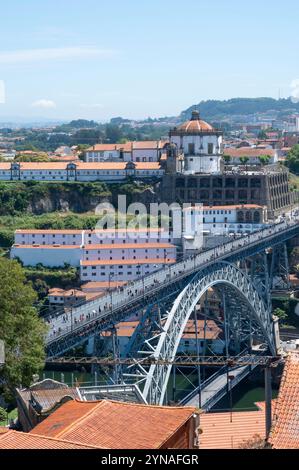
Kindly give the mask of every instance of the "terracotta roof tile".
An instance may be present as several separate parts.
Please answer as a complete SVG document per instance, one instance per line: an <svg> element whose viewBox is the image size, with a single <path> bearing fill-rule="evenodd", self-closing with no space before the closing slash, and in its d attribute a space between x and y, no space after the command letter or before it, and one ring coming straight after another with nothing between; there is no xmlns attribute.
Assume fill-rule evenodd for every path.
<svg viewBox="0 0 299 470"><path fill-rule="evenodd" d="M200 428L202 432L199 436L200 445L199 446L200 449L234 449L238 448L246 441L250 440L254 435L258 435L263 439L265 439L265 411L252 411L248 412L232 412L232 423L231 420L231 415L229 412L221 413L204 413L200 415Z"/></svg>
<svg viewBox="0 0 299 470"><path fill-rule="evenodd" d="M286 360L279 392L274 411L273 424L269 439L269 441L273 448L280 449L299 449L299 352L290 352Z"/></svg>
<svg viewBox="0 0 299 470"><path fill-rule="evenodd" d="M171 436L192 417L197 409L189 407L163 407L101 400L96 402L73 401L64 404L50 416L37 426L29 433L55 437L65 440L112 449L160 448Z"/></svg>
<svg viewBox="0 0 299 470"><path fill-rule="evenodd" d="M277 151L273 149L269 149L263 148L265 149L258 148L242 147L240 148L225 148L224 150L224 154L227 155L231 156L232 158L249 157L258 157L262 155L268 155L272 157L276 155Z"/></svg>
<svg viewBox="0 0 299 470"><path fill-rule="evenodd" d="M0 435L0 449L92 449L96 447L85 444L81 444L53 438L37 435L9 430L8 432Z"/></svg>

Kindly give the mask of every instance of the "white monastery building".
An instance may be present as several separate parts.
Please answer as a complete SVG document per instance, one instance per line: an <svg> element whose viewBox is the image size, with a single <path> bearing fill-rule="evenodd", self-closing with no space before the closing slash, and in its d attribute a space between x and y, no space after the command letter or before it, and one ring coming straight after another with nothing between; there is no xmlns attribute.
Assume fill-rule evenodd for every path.
<svg viewBox="0 0 299 470"><path fill-rule="evenodd" d="M185 174L194 174L199 173L216 174L221 172L223 167L223 162L222 158L223 152L223 134L221 131L214 129L211 125L200 119L200 115L198 111L193 111L191 119L179 126L172 129L169 134L171 144L175 144L179 154L184 156L182 169Z"/></svg>
<svg viewBox="0 0 299 470"><path fill-rule="evenodd" d="M123 181L130 177L138 179L154 179L161 178L164 173L164 169L162 169L159 162L97 162L85 162L80 161L76 162L0 162L0 181L73 181L86 182L97 181L114 182Z"/></svg>

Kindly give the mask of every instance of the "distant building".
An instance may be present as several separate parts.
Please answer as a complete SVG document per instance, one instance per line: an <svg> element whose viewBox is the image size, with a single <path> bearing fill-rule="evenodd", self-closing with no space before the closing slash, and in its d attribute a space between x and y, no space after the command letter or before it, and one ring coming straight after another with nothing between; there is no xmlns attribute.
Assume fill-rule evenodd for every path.
<svg viewBox="0 0 299 470"><path fill-rule="evenodd" d="M268 164L274 164L278 162L278 150L273 149L269 144L269 148L253 148L249 147L229 148L225 148L224 153L225 156L229 157L229 161L227 163L230 165L262 165L261 158L263 156L269 156ZM244 159L247 161L244 164Z"/></svg>
<svg viewBox="0 0 299 470"><path fill-rule="evenodd" d="M85 162L106 162L110 161L127 162L158 162L165 151L166 141L157 140L159 141L134 141L121 144L97 144L89 148L85 152Z"/></svg>
<svg viewBox="0 0 299 470"><path fill-rule="evenodd" d="M205 328L204 324L205 324L204 320L198 320L197 325L198 329L196 335L196 329L194 320L189 320L187 324L178 347L177 354L183 354L187 353L195 355L197 354L197 337L198 339L198 345L199 353L203 354L205 350L205 341L208 346L209 351L215 354L222 354L224 349L224 343L222 331L213 320L208 320ZM125 356L126 348L140 321L133 320L131 321L125 321L116 325L116 334L120 356ZM111 337L111 332L108 331L103 333L101 337L108 342ZM112 344L111 346L111 352L112 350Z"/></svg>

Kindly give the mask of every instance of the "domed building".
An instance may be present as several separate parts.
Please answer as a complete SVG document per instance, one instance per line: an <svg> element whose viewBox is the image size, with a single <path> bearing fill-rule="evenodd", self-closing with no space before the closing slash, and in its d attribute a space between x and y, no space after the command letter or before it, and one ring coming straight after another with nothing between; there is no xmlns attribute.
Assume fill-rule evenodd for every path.
<svg viewBox="0 0 299 470"><path fill-rule="evenodd" d="M198 173L215 174L220 173L222 168L222 143L223 133L201 119L198 111L193 110L191 119L179 126L172 129L169 134L170 142L176 145L179 154L184 156L183 172L186 174L194 174Z"/></svg>

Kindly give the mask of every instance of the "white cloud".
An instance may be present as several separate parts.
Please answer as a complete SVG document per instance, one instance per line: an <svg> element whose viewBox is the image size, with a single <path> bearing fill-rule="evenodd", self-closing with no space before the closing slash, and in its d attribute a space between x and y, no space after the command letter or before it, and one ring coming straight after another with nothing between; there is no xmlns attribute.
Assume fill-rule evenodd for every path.
<svg viewBox="0 0 299 470"><path fill-rule="evenodd" d="M45 99L41 99L34 102L33 102L31 106L33 107L45 109L52 109L56 108L56 104L54 101Z"/></svg>
<svg viewBox="0 0 299 470"><path fill-rule="evenodd" d="M4 104L5 102L5 85L3 80L0 80L0 104Z"/></svg>
<svg viewBox="0 0 299 470"><path fill-rule="evenodd" d="M42 61L79 58L98 57L108 57L114 54L116 51L102 49L92 46L79 46L77 47L51 48L39 49L18 50L14 51L0 51L0 64L9 64L33 62Z"/></svg>

